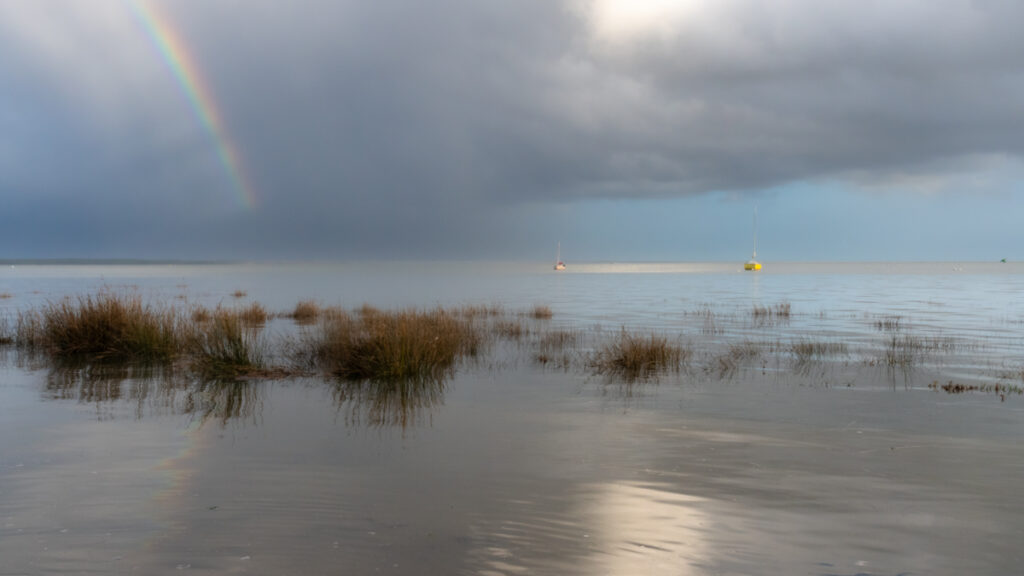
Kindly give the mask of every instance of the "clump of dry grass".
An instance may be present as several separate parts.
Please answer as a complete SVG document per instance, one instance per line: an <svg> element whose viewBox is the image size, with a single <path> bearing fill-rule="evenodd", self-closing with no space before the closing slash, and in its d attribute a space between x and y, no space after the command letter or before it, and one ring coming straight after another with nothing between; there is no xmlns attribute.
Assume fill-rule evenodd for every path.
<svg viewBox="0 0 1024 576"><path fill-rule="evenodd" d="M220 310L212 316L212 320L196 328L192 335L191 347L193 367L205 377L215 379L233 379L263 369L264 365L263 345L259 339L258 328L247 320L240 314Z"/></svg>
<svg viewBox="0 0 1024 576"><path fill-rule="evenodd" d="M550 307L546 305L535 305L528 313L529 316L535 319L549 319L553 317L553 313Z"/></svg>
<svg viewBox="0 0 1024 576"><path fill-rule="evenodd" d="M266 309L260 304L255 302L244 307L230 311L230 314L238 317L243 323L254 326L262 326L267 322L269 315Z"/></svg>
<svg viewBox="0 0 1024 576"><path fill-rule="evenodd" d="M104 292L94 296L90 295L50 303L40 308L19 313L15 335L18 344L57 357L85 357L95 360L134 359L152 361L166 361L177 354L181 339L179 318L172 309L159 309L143 303L139 296Z"/></svg>
<svg viewBox="0 0 1024 576"><path fill-rule="evenodd" d="M631 334L623 330L615 338L592 356L589 363L596 373L618 375L630 380L645 379L665 370L679 369L682 363L688 356L687 352L680 346L670 343L666 337L654 334L644 336Z"/></svg>
<svg viewBox="0 0 1024 576"><path fill-rule="evenodd" d="M247 292L243 290L235 290L235 291L231 293L231 296L237 299L241 299L247 297Z"/></svg>
<svg viewBox="0 0 1024 576"><path fill-rule="evenodd" d="M213 316L209 309L203 306L198 306L192 310L191 314L191 318L194 323L204 323L210 321L213 317Z"/></svg>
<svg viewBox="0 0 1024 576"><path fill-rule="evenodd" d="M316 330L306 333L296 347L295 356L299 360L343 378L354 380L391 380L441 378L450 372L459 358L476 354L481 344L481 337L474 325L459 314L440 309L429 311L409 310L389 312L363 307L354 316L340 312L325 316Z"/></svg>
<svg viewBox="0 0 1024 576"><path fill-rule="evenodd" d="M360 317L368 319L374 318L380 316L383 312L378 308L366 303L364 303L355 311ZM340 309L336 311L341 314L345 314Z"/></svg>
<svg viewBox="0 0 1024 576"><path fill-rule="evenodd" d="M301 325L313 324L320 317L321 311L320 305L315 300L301 300L295 306L292 312L288 316L292 318L295 322Z"/></svg>
<svg viewBox="0 0 1024 576"><path fill-rule="evenodd" d="M9 320L7 316L3 316L0 320L0 345L10 345L15 343L14 335L11 329Z"/></svg>

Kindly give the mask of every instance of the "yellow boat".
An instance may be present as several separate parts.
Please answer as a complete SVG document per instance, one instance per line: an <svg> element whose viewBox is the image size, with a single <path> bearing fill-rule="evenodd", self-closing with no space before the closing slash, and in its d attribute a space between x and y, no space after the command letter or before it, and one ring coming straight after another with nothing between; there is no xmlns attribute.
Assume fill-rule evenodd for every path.
<svg viewBox="0 0 1024 576"><path fill-rule="evenodd" d="M753 249L752 258L744 264L744 271L758 271L762 269L762 265L756 259L757 229L757 210L755 206L754 215L753 240Z"/></svg>

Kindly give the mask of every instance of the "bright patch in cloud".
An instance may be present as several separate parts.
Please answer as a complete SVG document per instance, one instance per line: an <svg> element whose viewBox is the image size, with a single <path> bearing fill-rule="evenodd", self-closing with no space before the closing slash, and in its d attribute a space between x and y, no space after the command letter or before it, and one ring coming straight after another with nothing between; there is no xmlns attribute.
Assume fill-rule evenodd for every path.
<svg viewBox="0 0 1024 576"><path fill-rule="evenodd" d="M591 23L594 35L601 39L614 42L622 42L649 35L664 36L671 34L674 24L696 13L701 8L702 0L595 0L590 9Z"/></svg>

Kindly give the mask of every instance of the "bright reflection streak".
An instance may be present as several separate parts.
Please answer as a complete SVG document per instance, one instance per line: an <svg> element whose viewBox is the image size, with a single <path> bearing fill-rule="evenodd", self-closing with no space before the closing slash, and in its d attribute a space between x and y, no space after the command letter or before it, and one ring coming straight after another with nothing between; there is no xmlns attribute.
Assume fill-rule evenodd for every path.
<svg viewBox="0 0 1024 576"><path fill-rule="evenodd" d="M628 483L598 484L584 513L595 529L590 537L600 553L591 557L594 567L581 573L617 575L679 575L699 572L697 566L706 565L709 547L702 537L708 526L708 516L699 509L706 499L669 491L666 484Z"/></svg>

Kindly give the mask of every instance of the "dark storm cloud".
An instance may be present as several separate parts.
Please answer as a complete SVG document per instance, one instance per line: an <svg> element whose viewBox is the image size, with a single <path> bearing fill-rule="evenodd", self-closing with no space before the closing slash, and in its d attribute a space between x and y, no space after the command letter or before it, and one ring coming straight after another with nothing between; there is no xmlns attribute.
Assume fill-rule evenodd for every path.
<svg viewBox="0 0 1024 576"><path fill-rule="evenodd" d="M196 60L261 200L258 211L242 210L214 153L217 143L200 127L163 63L121 1L61 4L61 13L27 0L5 3L0 12L0 72L11 81L0 87L0 191L19 212L0 215L7 230L45 227L43 214L68 221L85 218L114 238L136 238L142 250L216 255L307 254L314 245L325 255L344 253L450 253L487 237L491 247L549 224L545 206L596 199L659 198L723 191L756 191L802 181L843 181L854 187L939 188L996 164L1015 166L1024 150L1024 38L1013 27L1024 20L1024 5L995 1L902 2L740 1L475 1L279 2L266 0L158 4ZM93 237L89 224L64 225L84 242Z"/></svg>
<svg viewBox="0 0 1024 576"><path fill-rule="evenodd" d="M492 195L508 202L527 197L550 199L599 195L676 194L722 189L759 189L791 181L861 171L905 172L939 159L982 154L1021 154L1024 38L1013 29L1024 15L1019 3L967 2L878 4L839 2L722 2L710 7L666 11L665 21L633 26L600 23L602 5L543 2L447 2L426 5L396 2L308 5L305 10L267 9L230 52L223 49L224 30L238 14L205 15L199 53L219 55L216 88L231 104L227 108L262 181L279 179L268 189L275 190L305 173L316 183L416 198ZM612 9L606 18L629 19L629 8Z"/></svg>

